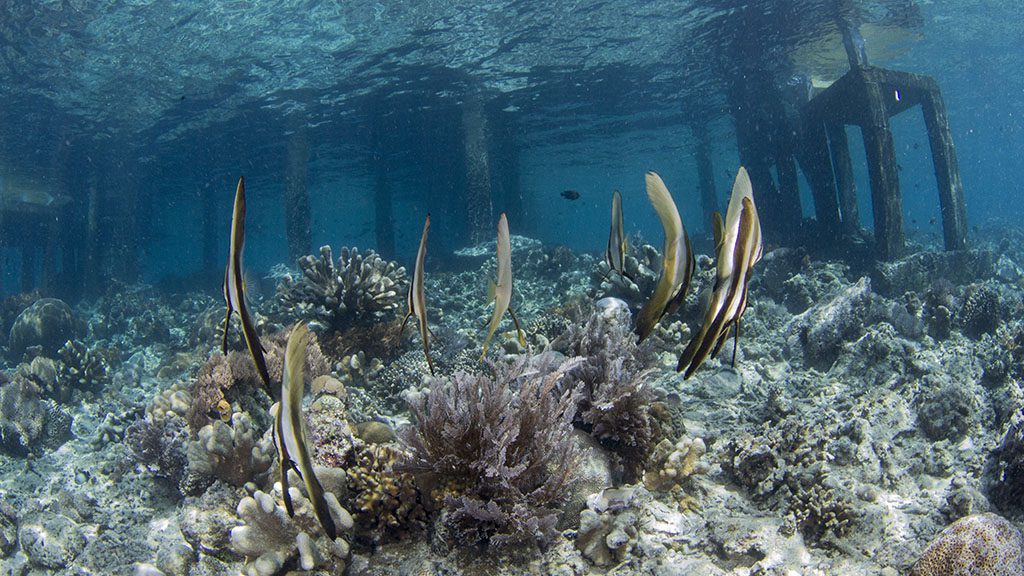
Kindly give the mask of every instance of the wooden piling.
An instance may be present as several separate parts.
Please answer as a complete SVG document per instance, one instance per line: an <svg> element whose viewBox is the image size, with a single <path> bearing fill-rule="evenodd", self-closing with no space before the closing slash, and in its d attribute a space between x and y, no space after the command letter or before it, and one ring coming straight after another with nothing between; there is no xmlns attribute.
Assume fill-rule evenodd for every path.
<svg viewBox="0 0 1024 576"><path fill-rule="evenodd" d="M704 123L698 122L692 127L696 142L696 159L702 211L704 225L710 230L714 212L719 211L717 195L714 178L714 168L712 156L712 148L708 129Z"/></svg>
<svg viewBox="0 0 1024 576"><path fill-rule="evenodd" d="M301 257L310 253L312 243L310 218L311 220L308 183L309 142L305 132L300 129L291 135L288 141L284 193L285 224L290 261L295 262Z"/></svg>
<svg viewBox="0 0 1024 576"><path fill-rule="evenodd" d="M875 227L876 250L882 260L892 260L902 255L905 245L902 203L895 150L887 106L880 82L871 75L865 74L859 69L850 72L857 75L864 97L864 121L862 128L872 192L872 199Z"/></svg>
<svg viewBox="0 0 1024 576"><path fill-rule="evenodd" d="M835 183L838 190L838 203L840 215L842 233L847 236L852 236L859 233L860 223L857 193L849 147L847 134L845 126L834 122L826 123L826 129L830 151Z"/></svg>
<svg viewBox="0 0 1024 576"><path fill-rule="evenodd" d="M222 213L225 217L231 213L226 210L218 210L217 198L213 192L214 188L208 183L200 192L201 224L201 236L200 241L201 259L200 264L203 275L214 275L227 256L218 259L218 232L222 228L218 226L220 220L217 216ZM231 199L233 195L223 194L222 198ZM227 249L225 244L225 255ZM225 201L224 206L228 205Z"/></svg>
<svg viewBox="0 0 1024 576"><path fill-rule="evenodd" d="M471 244L476 244L493 239L495 226L491 190L491 179L488 142L488 129L483 107L478 98L470 97L465 104L462 117L466 182L466 214L470 240Z"/></svg>
<svg viewBox="0 0 1024 576"><path fill-rule="evenodd" d="M840 214L836 196L836 185L828 153L828 144L823 122L818 118L804 114L802 120L802 138L800 159L814 198L815 217L822 231L834 235L840 226Z"/></svg>
<svg viewBox="0 0 1024 576"><path fill-rule="evenodd" d="M84 260L83 271L84 290L87 295L95 295L99 292L100 284L100 264L101 256L99 242L99 216L101 208L101 189L94 174L88 178L87 210L85 243L86 247Z"/></svg>
<svg viewBox="0 0 1024 576"><path fill-rule="evenodd" d="M388 185L386 162L382 151L378 150L375 154L374 159L375 186L374 191L374 213L376 250L383 258L390 259L395 257L394 225L393 214L393 201L391 189Z"/></svg>
<svg viewBox="0 0 1024 576"><path fill-rule="evenodd" d="M922 98L921 104L930 144L938 189L944 236L945 250L961 250L966 248L967 229L965 204L963 194L963 188L945 106L940 91L933 79L927 78L926 91Z"/></svg>

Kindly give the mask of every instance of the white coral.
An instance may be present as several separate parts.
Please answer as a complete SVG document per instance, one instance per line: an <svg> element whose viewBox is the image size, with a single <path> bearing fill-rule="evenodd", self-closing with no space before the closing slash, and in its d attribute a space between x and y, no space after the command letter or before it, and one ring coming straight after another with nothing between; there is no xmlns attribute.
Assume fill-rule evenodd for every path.
<svg viewBox="0 0 1024 576"><path fill-rule="evenodd" d="M322 568L333 573L343 573L349 550L349 544L341 537L332 541L324 534L309 502L294 485L289 492L295 508L295 516L291 517L273 495L257 490L253 495L244 497L239 503L236 511L244 524L231 529L230 535L231 549L249 559L244 572L249 576L274 576L293 557L298 556L300 565L303 570ZM340 504L332 493L326 492L325 496L333 518L340 532L350 533L354 525L351 516ZM281 489L279 483L275 488L275 494Z"/></svg>

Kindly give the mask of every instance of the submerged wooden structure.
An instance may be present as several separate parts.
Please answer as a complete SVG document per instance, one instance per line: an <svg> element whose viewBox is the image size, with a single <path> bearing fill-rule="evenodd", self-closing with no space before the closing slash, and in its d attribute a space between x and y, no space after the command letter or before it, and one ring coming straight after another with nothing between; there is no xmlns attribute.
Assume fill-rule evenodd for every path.
<svg viewBox="0 0 1024 576"><path fill-rule="evenodd" d="M967 227L965 203L955 148L942 95L936 81L932 77L871 66L868 62L865 45L856 25L850 18L851 10L843 0L837 0L837 19L850 67L848 72L803 105L800 114L804 168L812 187L816 217L820 224L847 235L856 233L859 228L859 217L846 125L860 126L865 149L871 192L876 251L879 258L888 259L899 257L905 249L902 201L898 167L890 119L919 105L923 113L934 166L946 251L966 248Z"/></svg>
<svg viewBox="0 0 1024 576"><path fill-rule="evenodd" d="M863 135L870 182L877 253L882 260L900 256L904 249L902 198L890 118L917 106L921 106L929 139L938 189L945 246L947 250L965 249L967 232L965 204L955 149L942 96L937 84L931 77L870 66L855 66L841 78L808 102L802 110L805 145L816 151L814 165L806 167L814 194L816 218L823 224L839 226L845 233L855 230L859 226L849 149L845 126L858 125Z"/></svg>

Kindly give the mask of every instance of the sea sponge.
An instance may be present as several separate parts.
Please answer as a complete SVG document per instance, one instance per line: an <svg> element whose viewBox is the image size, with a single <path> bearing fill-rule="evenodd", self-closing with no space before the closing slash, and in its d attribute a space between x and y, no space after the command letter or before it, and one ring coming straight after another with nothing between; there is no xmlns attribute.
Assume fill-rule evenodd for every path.
<svg viewBox="0 0 1024 576"><path fill-rule="evenodd" d="M910 572L910 576L1018 576L1024 573L1024 540L1019 530L1002 517L991 513L984 513L961 518L945 528L925 550Z"/></svg>
<svg viewBox="0 0 1024 576"><path fill-rule="evenodd" d="M355 248L342 248L335 264L330 246L322 246L319 257L308 255L298 259L300 274L285 274L277 286L277 302L292 317L299 317L315 322L325 329L340 330L354 323L372 324L396 311L404 293L403 287L407 280L405 269L395 262L383 260L375 251L369 250L362 254Z"/></svg>

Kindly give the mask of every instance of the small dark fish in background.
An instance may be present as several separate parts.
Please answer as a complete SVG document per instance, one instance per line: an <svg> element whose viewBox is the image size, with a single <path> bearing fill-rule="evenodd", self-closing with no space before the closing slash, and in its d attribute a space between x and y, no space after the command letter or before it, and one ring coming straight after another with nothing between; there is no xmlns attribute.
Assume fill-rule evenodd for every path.
<svg viewBox="0 0 1024 576"><path fill-rule="evenodd" d="M561 193L561 197L571 201L574 201L580 198L579 192L575 190L565 190Z"/></svg>

